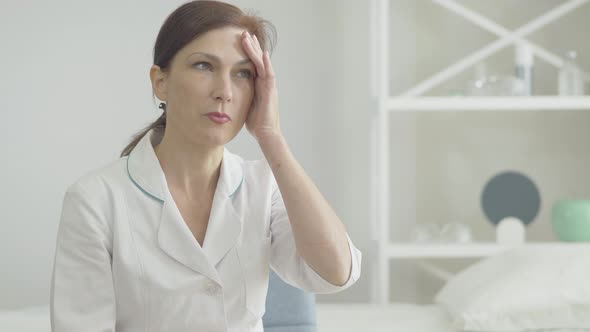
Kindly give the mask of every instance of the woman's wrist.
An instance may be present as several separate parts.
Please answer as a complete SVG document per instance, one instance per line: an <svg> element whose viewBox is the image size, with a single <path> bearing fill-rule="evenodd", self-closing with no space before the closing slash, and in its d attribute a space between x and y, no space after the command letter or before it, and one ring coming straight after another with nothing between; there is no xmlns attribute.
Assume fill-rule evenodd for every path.
<svg viewBox="0 0 590 332"><path fill-rule="evenodd" d="M268 163L273 170L281 165L284 160L290 156L289 148L285 139L283 135L277 133L263 136L258 141L260 147Z"/></svg>

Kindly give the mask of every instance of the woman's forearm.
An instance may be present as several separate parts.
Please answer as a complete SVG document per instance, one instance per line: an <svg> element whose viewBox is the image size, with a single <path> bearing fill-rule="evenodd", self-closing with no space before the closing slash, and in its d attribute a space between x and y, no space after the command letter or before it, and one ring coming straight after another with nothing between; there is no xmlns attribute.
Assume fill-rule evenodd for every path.
<svg viewBox="0 0 590 332"><path fill-rule="evenodd" d="M284 202L291 225L298 253L312 269L329 282L335 285L344 285L349 278L351 267L351 257L345 227L334 211L294 157L289 148L283 136L278 135L261 139L259 143L275 177Z"/></svg>

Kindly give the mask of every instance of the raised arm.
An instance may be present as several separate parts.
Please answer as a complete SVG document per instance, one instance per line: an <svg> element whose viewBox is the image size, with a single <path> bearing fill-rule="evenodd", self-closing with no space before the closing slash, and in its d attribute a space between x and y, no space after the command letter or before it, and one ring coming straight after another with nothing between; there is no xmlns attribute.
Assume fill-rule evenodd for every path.
<svg viewBox="0 0 590 332"><path fill-rule="evenodd" d="M282 196L295 240L297 251L307 264L324 279L334 285L344 285L351 275L352 259L351 250L344 225L292 154L281 132L279 123L278 100L274 71L267 51L263 52L257 39L244 32L242 38L243 47L255 65L257 74L255 81L255 97L246 122L246 127L257 140L272 170Z"/></svg>

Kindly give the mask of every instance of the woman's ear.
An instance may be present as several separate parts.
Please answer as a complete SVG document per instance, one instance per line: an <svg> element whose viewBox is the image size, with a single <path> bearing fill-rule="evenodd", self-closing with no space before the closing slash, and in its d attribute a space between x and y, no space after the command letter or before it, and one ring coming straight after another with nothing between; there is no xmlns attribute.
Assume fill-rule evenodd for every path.
<svg viewBox="0 0 590 332"><path fill-rule="evenodd" d="M162 71L158 65L153 65L150 69L150 78L152 85L153 90L157 98L162 101L167 101L166 77L166 73Z"/></svg>

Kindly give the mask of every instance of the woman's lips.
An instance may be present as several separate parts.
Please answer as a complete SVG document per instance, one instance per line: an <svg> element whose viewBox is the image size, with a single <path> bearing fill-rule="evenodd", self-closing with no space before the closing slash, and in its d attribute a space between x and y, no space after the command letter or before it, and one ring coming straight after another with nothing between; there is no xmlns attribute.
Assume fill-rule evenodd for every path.
<svg viewBox="0 0 590 332"><path fill-rule="evenodd" d="M231 119L228 114L217 112L211 112L206 114L205 114L210 120L214 122L219 124L223 124L228 122L232 120Z"/></svg>

